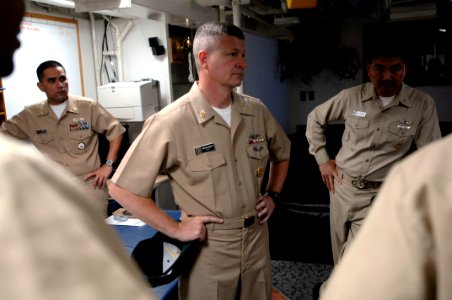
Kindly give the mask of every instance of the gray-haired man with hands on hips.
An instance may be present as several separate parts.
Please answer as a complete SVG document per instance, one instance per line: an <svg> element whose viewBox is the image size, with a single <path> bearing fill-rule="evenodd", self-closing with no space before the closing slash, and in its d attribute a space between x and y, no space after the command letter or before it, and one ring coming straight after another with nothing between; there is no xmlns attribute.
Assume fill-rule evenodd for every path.
<svg viewBox="0 0 452 300"><path fill-rule="evenodd" d="M244 34L237 26L222 23L210 22L200 26L196 31L193 47L199 78L188 93L148 119L139 137L135 140L112 179L114 184L109 187L111 195L136 216L163 233L179 240L200 240L199 253L193 261L193 267L180 276L179 299L271 299L272 282L267 222L273 211L287 173L290 153L290 143L286 135L263 103L255 98L235 92L233 89L241 84L247 64L245 60ZM182 211L181 223L176 223L150 199L154 180L163 171L169 176L175 199ZM264 196L258 192L268 162L270 162L269 181Z"/></svg>

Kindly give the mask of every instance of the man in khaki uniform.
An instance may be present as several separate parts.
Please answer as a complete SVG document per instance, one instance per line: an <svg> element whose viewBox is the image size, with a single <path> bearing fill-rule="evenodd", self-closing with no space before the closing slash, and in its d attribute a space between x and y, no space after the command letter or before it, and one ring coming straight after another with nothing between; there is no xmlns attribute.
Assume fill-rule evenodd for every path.
<svg viewBox="0 0 452 300"><path fill-rule="evenodd" d="M180 299L271 299L271 273L267 221L273 212L276 200L286 177L290 152L290 143L286 135L262 102L254 98L234 92L233 88L241 84L246 66L243 32L236 26L212 22L199 27L195 35L193 49L200 80L194 84L188 93L147 120L140 136L135 140L112 179L114 183L110 188L111 195L135 215L153 227L174 238L184 241L198 239L202 241L199 251L191 269L181 276L179 291ZM182 220L178 224L154 204L150 198L155 178L163 171L169 176L176 201L182 210ZM270 161L269 181L266 194L260 195L260 186L268 161Z"/></svg>
<svg viewBox="0 0 452 300"><path fill-rule="evenodd" d="M371 82L343 90L335 96L317 107L308 115L306 136L310 145L309 150L319 165L323 181L330 191L330 221L333 258L336 264L357 233L370 208L371 204L391 166L406 155L414 142L418 148L432 141L441 138L438 119L434 101L430 96L403 83L406 67L396 45L381 40L381 44L374 47L367 65L367 72ZM342 146L335 159L330 158L326 150L326 138L324 132L328 124L340 120L345 120L345 128L342 139Z"/></svg>
<svg viewBox="0 0 452 300"><path fill-rule="evenodd" d="M5 300L29 299L38 300L84 299L89 300L134 299L149 300L154 299L148 285L144 281L136 266L131 263L116 235L105 223L103 215L99 213L92 200L87 198L73 183L69 173L51 160L47 160L35 149L25 146L17 141L2 135L0 139L0 239L2 243L0 259L0 299ZM0 0L0 6L4 12L0 20L0 28L2 39L0 50L0 76L8 76L13 70L12 54L20 45L17 37L24 12L24 2L20 0Z"/></svg>
<svg viewBox="0 0 452 300"><path fill-rule="evenodd" d="M96 198L103 200L105 205L108 198L108 192L106 186L106 181L113 171L113 163L117 158L125 128L109 113L94 100L87 98L68 94L68 81L64 67L57 61L45 61L37 68L38 84L39 89L48 95L46 101L28 106L22 111L5 122L2 126L10 134L21 139L29 139L42 152L63 166L78 178L79 182L95 194ZM98 134L104 134L110 143L106 162L102 164L98 152L99 141Z"/></svg>
<svg viewBox="0 0 452 300"><path fill-rule="evenodd" d="M431 144L418 151L393 167L387 177L377 197L374 205L357 237L333 272L321 299L374 300L386 299L403 300L423 300L430 299L445 300L452 299L452 192L452 158L450 154L452 147L452 135Z"/></svg>

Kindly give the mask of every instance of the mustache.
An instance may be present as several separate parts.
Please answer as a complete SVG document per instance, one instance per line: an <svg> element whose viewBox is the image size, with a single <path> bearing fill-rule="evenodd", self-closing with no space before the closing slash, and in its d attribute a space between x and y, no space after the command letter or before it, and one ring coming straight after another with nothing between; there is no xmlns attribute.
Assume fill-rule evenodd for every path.
<svg viewBox="0 0 452 300"><path fill-rule="evenodd" d="M394 85L395 83L394 81L390 80L381 80L379 83L382 85Z"/></svg>

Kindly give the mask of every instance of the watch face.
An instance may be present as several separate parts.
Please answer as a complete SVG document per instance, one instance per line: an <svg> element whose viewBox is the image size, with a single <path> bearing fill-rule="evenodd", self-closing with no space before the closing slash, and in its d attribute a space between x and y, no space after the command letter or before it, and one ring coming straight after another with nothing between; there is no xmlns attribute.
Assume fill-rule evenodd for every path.
<svg viewBox="0 0 452 300"><path fill-rule="evenodd" d="M106 163L107 166L112 166L113 165L113 161L111 160L107 160Z"/></svg>

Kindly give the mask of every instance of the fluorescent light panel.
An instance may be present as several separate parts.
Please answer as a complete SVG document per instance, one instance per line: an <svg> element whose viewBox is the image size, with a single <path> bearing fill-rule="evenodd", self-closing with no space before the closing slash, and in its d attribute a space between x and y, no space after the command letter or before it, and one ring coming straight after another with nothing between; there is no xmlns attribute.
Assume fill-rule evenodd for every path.
<svg viewBox="0 0 452 300"><path fill-rule="evenodd" d="M121 8L130 8L132 5L131 0L74 0L75 4L75 10L78 12L99 11L102 10L109 10Z"/></svg>
<svg viewBox="0 0 452 300"><path fill-rule="evenodd" d="M73 1L65 0L34 0L34 1L42 3L44 3L61 7L72 8L76 7ZM15 0L9 0L12 1L17 1Z"/></svg>
<svg viewBox="0 0 452 300"><path fill-rule="evenodd" d="M131 0L121 0L118 7L117 2L118 1L112 0L91 0L85 1L81 0L35 0L33 1L44 3L61 7L73 8L75 7L75 3L73 2L80 3L87 6L91 5L95 6L96 5L101 7L106 6L113 6L116 8L128 8L132 6ZM14 1L16 0L12 0L10 1Z"/></svg>

